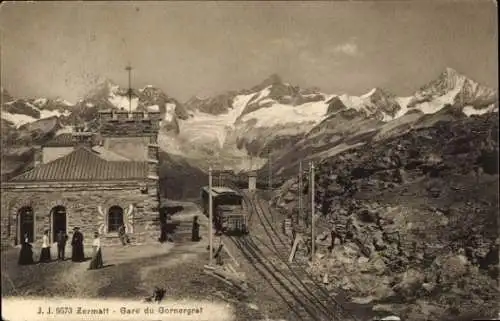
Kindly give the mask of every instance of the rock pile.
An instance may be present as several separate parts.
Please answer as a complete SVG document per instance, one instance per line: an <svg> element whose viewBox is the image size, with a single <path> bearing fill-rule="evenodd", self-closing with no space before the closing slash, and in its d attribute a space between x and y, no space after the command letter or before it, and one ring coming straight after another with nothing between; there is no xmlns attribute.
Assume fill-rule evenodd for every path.
<svg viewBox="0 0 500 321"><path fill-rule="evenodd" d="M398 137L350 150L320 164L316 172L316 211L323 216L318 223L318 251L324 256L313 263L310 270L319 276L328 273L331 277L330 283L352 292L354 296L369 297L376 302L404 303L406 311L397 311L405 316L405 320L419 320L432 314L438 317L457 316L467 310L465 302L476 302L475 311L482 312L476 317L487 317L493 313L492 298L498 295L498 289L486 284L496 284L492 278L498 277L498 226L497 222L498 200L498 121L481 116L468 118L453 122L439 123L432 127L416 129ZM297 179L289 180L282 188L282 192L273 200L276 205L290 211L298 206L296 200L299 192L304 194L304 208L308 209L309 191L307 177L303 178L304 191L298 191ZM484 286L472 294L459 289L471 284L472 278ZM350 225L349 232L337 227ZM344 236L335 240L333 231Z"/></svg>

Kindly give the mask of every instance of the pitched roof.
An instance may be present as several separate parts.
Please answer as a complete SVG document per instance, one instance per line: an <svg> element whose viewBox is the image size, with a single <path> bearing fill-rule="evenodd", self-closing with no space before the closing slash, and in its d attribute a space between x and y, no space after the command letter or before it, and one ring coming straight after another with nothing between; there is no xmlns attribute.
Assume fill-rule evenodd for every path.
<svg viewBox="0 0 500 321"><path fill-rule="evenodd" d="M98 156L91 150L83 146L77 148L69 154L48 163L40 165L27 172L13 178L9 181L15 182L38 181L81 181L104 180L126 180L145 179L148 175L148 166L147 162L118 161L107 161Z"/></svg>
<svg viewBox="0 0 500 321"><path fill-rule="evenodd" d="M131 160L130 159L111 151L106 149L102 146L93 146L92 149L99 157L107 161L126 161L130 162Z"/></svg>

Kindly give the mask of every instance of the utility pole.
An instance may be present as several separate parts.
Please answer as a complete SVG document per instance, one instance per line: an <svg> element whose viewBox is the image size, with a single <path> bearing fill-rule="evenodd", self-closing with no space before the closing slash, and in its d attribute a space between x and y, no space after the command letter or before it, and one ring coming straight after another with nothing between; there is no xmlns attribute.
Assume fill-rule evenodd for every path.
<svg viewBox="0 0 500 321"><path fill-rule="evenodd" d="M213 219L213 209L212 188L212 168L210 165L209 170L209 250L210 254L209 259L209 263L210 267L212 265L213 247L213 229L212 225Z"/></svg>
<svg viewBox="0 0 500 321"><path fill-rule="evenodd" d="M269 147L268 150L268 186L269 190L272 190L272 164L271 151Z"/></svg>
<svg viewBox="0 0 500 321"><path fill-rule="evenodd" d="M298 196L299 196L298 201L299 206L298 211L296 222L298 223L303 216L303 207L302 200L303 184L302 179L303 171L302 164L302 160L300 160L299 166L299 170L298 187L299 191Z"/></svg>
<svg viewBox="0 0 500 321"><path fill-rule="evenodd" d="M128 71L128 77L129 87L128 91L129 101L129 111L130 113L132 108L131 105L132 96L131 79L131 72L132 68L129 63L129 65L124 69Z"/></svg>
<svg viewBox="0 0 500 321"><path fill-rule="evenodd" d="M315 188L314 190L315 184L314 164L315 163L311 161L311 168L310 172L311 176L311 236L312 240L311 245L311 259L312 261L314 257L315 247L315 224L314 220L315 216Z"/></svg>

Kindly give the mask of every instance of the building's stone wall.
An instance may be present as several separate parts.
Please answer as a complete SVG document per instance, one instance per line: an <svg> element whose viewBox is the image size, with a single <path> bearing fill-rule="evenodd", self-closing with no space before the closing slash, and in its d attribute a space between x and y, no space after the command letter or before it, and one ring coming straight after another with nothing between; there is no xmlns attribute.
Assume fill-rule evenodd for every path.
<svg viewBox="0 0 500 321"><path fill-rule="evenodd" d="M42 163L47 163L67 155L73 151L75 147L43 147L42 152Z"/></svg>
<svg viewBox="0 0 500 321"><path fill-rule="evenodd" d="M139 182L124 184L117 183L113 185L108 182L104 184L82 184L70 186L51 187L35 186L23 188L3 188L1 196L1 238L2 244L15 244L19 242L18 210L24 206L31 206L35 216L35 242L40 243L44 230L51 230L51 209L59 204L66 208L68 233L70 237L74 227L78 225L84 235L86 244L90 245L94 232L100 230L102 234L102 241L104 245L119 244L119 240L116 233L107 233L107 229L103 228L107 223L107 213L110 206L118 205L124 209L124 223L129 223L127 232L133 243L143 243L156 242L160 234L159 223L159 202L157 182L153 181L147 183ZM126 217L131 204L134 207L130 217ZM99 207L101 207L105 217L99 213ZM143 188L147 186L147 191Z"/></svg>
<svg viewBox="0 0 500 321"><path fill-rule="evenodd" d="M248 190L250 191L254 191L256 190L256 186L257 178L256 176L249 176L248 186Z"/></svg>
<svg viewBox="0 0 500 321"><path fill-rule="evenodd" d="M104 148L132 160L137 161L146 161L148 158L148 148L147 148L150 138L146 136L141 137L105 137L103 140Z"/></svg>
<svg viewBox="0 0 500 321"><path fill-rule="evenodd" d="M134 137L152 135L157 134L159 127L159 121L155 120L133 121L128 120L124 121L112 120L114 121L110 121L101 123L100 134L104 137Z"/></svg>

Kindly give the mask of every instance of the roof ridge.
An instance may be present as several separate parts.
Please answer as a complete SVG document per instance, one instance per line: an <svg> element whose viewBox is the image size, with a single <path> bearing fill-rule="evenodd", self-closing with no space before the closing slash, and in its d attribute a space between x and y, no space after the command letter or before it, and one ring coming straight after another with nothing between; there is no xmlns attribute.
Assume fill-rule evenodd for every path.
<svg viewBox="0 0 500 321"><path fill-rule="evenodd" d="M79 146L74 148L74 150L69 153L68 154L61 157L55 159L49 162L41 164L38 166L34 167L31 169L13 177L8 181L12 181L35 171L35 170L39 170L55 164L62 163L66 161L68 159L76 156L74 156L77 152L82 151L83 151L87 153L92 154L92 156L100 162L107 162L98 156L90 150L85 146Z"/></svg>

